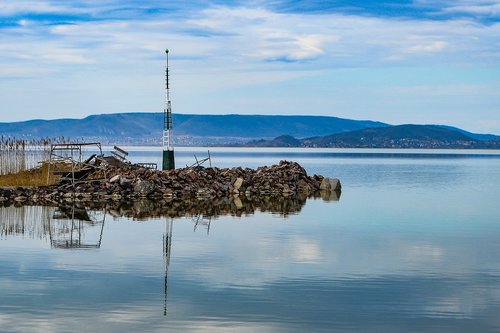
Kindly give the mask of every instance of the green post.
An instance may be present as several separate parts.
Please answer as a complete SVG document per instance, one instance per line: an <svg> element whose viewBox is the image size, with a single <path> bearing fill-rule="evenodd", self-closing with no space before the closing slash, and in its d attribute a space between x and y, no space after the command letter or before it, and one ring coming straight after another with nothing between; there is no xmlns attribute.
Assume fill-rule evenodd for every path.
<svg viewBox="0 0 500 333"><path fill-rule="evenodd" d="M163 154L163 161L162 170L171 170L175 169L174 152L173 150L169 150L165 151L164 149Z"/></svg>

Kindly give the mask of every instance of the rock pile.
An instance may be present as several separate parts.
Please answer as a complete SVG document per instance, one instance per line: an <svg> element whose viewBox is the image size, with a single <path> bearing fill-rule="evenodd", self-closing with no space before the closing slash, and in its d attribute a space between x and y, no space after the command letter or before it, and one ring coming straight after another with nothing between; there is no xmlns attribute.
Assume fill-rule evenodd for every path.
<svg viewBox="0 0 500 333"><path fill-rule="evenodd" d="M54 203L72 200L86 201L105 200L117 201L144 198L173 200L177 199L182 200L190 199L205 200L228 197L240 197L250 201L254 197L277 197L294 198L299 196L306 197L322 191L333 192L339 192L341 188L340 182L336 179L330 179L319 175L308 176L304 168L295 162L282 161L277 165L260 167L256 169L244 168L185 168L168 171L161 171L148 169L135 165L109 166L105 171L107 176L102 180L104 174L93 174L94 178L75 185L62 187L57 185L27 188L0 188L0 201L8 201L43 203L47 201Z"/></svg>

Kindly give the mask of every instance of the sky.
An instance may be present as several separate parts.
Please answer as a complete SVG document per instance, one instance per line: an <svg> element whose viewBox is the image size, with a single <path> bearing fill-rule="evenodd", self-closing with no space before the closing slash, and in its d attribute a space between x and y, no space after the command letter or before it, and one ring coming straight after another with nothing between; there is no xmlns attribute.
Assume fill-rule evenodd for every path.
<svg viewBox="0 0 500 333"><path fill-rule="evenodd" d="M395 124L448 124L481 133L500 134L500 0L396 0L374 1L333 0L329 1L273 0L269 1L207 0L182 1L90 0L65 1L49 0L0 0L0 122L22 121L33 119L82 118L92 114L127 112L162 112L164 103L165 47L170 50L169 56L172 108L174 113L204 114L326 115L353 119L374 120Z"/></svg>

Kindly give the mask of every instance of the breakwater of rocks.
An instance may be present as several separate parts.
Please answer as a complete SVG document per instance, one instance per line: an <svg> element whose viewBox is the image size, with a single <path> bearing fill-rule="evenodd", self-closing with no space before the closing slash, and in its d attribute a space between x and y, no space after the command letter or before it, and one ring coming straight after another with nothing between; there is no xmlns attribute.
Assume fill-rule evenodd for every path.
<svg viewBox="0 0 500 333"><path fill-rule="evenodd" d="M14 202L20 204L51 205L66 202L109 202L132 201L142 199L162 200L167 203L175 201L182 202L202 201L207 202L229 198L232 203L238 205L238 201L250 203L262 201L262 198L285 198L293 201L298 198L306 198L310 196L322 196L338 197L341 189L341 185L339 179L332 179L317 175L309 176L303 167L296 162L282 161L277 165L260 167L255 169L237 167L233 168L184 168L167 171L152 170L131 164L125 164L118 166L109 166L104 170L98 170L82 182L74 184L57 184L48 186L30 187L0 188L0 202Z"/></svg>

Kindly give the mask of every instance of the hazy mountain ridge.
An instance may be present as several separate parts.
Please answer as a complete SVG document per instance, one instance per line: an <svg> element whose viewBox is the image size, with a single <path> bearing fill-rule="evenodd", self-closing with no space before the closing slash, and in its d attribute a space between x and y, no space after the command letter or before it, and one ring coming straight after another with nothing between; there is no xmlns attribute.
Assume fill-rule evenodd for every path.
<svg viewBox="0 0 500 333"><path fill-rule="evenodd" d="M445 125L436 125L440 127L441 127L455 131L457 131L470 137L475 139L482 140L493 140L500 139L500 136L495 135L491 134L484 134L472 133L456 127Z"/></svg>
<svg viewBox="0 0 500 333"><path fill-rule="evenodd" d="M233 137L256 138L271 138L281 135L290 135L301 138L313 136L320 136L372 127L391 126L380 122L344 119L335 117L317 116L243 115L198 115L174 114L174 130L177 135L187 135L199 137ZM127 113L95 115L80 119L33 120L21 122L0 123L0 134L19 137L26 136L38 137L53 136L78 137L130 137L134 138L149 137L161 137L163 121L163 113Z"/></svg>
<svg viewBox="0 0 500 333"><path fill-rule="evenodd" d="M246 146L272 147L280 146L291 147L321 147L344 148L453 148L500 149L500 139L496 138L493 140L479 140L464 134L465 131L458 131L435 125L399 125L387 127L370 128L325 136L308 138L300 140L290 136L281 136L271 140L260 140L247 143Z"/></svg>
<svg viewBox="0 0 500 333"><path fill-rule="evenodd" d="M177 145L222 145L276 147L293 147L400 148L500 148L500 136L489 134L477 134L446 125L401 125L395 126L375 121L355 120L323 116L241 115L198 115L174 114L174 130ZM80 138L107 143L146 144L161 144L161 136L163 120L163 113L127 113L94 115L81 119L36 120L8 123L0 123L0 135L21 138L53 137Z"/></svg>

